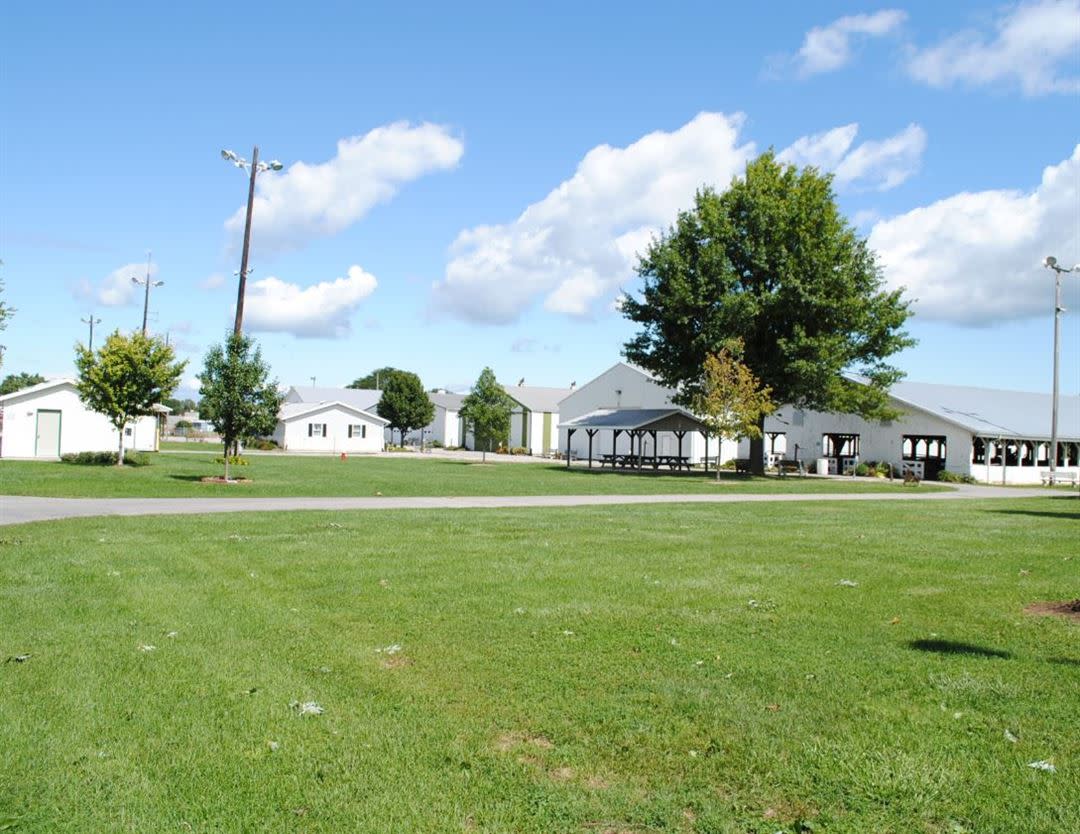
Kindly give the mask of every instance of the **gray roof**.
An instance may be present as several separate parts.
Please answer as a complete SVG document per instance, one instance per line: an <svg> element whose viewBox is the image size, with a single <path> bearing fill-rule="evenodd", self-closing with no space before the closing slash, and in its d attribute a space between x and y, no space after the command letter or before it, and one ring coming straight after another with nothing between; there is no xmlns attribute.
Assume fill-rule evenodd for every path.
<svg viewBox="0 0 1080 834"><path fill-rule="evenodd" d="M528 410L535 412L544 412L559 413L559 402L570 394L573 389L569 388L555 388L531 386L503 385L504 390L514 400Z"/></svg>
<svg viewBox="0 0 1080 834"><path fill-rule="evenodd" d="M322 401L314 403L295 402L283 404L279 412L279 419L285 421L299 417L309 413L314 413L322 409L337 407L349 412L354 413L372 422L382 425L388 425L388 421L374 413L360 408L351 404L340 401Z"/></svg>
<svg viewBox="0 0 1080 834"><path fill-rule="evenodd" d="M645 429L670 417L678 418L678 422L689 422L695 428L703 425L700 419L683 409L675 407L656 409L599 409L559 424L559 428L619 430L631 431Z"/></svg>
<svg viewBox="0 0 1080 834"><path fill-rule="evenodd" d="M466 395L441 392L432 392L427 395L432 403L437 406L452 411L459 411Z"/></svg>
<svg viewBox="0 0 1080 834"><path fill-rule="evenodd" d="M1021 392L973 387L913 382L899 382L892 387L890 395L902 405L910 405L983 436L1036 440L1050 439L1051 430L1052 395L1048 393ZM1058 435L1061 440L1080 441L1080 395L1059 397Z"/></svg>
<svg viewBox="0 0 1080 834"><path fill-rule="evenodd" d="M341 402L363 410L373 412L382 395L382 391L375 389L358 389L327 387L299 386L292 386L290 394L294 393L302 403Z"/></svg>

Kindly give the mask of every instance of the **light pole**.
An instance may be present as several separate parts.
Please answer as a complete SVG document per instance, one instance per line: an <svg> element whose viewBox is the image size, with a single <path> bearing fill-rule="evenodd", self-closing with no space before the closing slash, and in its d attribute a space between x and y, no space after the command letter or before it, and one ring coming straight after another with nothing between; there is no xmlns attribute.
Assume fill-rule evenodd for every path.
<svg viewBox="0 0 1080 834"><path fill-rule="evenodd" d="M234 334L239 335L242 331L244 299L248 269L248 261L256 175L265 171L280 171L284 166L278 159L267 163L258 161L259 148L254 146L252 160L249 162L230 150L221 150L221 157L236 167L250 171L249 188L239 276L238 293L234 326Z"/></svg>
<svg viewBox="0 0 1080 834"><path fill-rule="evenodd" d="M142 335L147 337L148 329L148 311L150 291L151 287L159 287L164 285L163 281L152 282L150 273L151 257L151 253L148 252L146 279L140 279L132 276L131 281L135 284L145 286L143 319L142 322Z"/></svg>
<svg viewBox="0 0 1080 834"><path fill-rule="evenodd" d="M1055 301L1054 324L1053 370L1051 433L1050 464L1049 483L1053 486L1056 482L1056 475L1058 451L1058 422L1060 343L1060 318L1065 309L1062 305L1061 296L1061 274L1080 270L1080 263L1069 269L1059 266L1055 256L1048 256L1044 260L1043 265L1055 272Z"/></svg>
<svg viewBox="0 0 1080 834"><path fill-rule="evenodd" d="M96 319L91 312L89 318L81 318L80 321L89 325L89 337L88 350L92 352L94 326L101 323L101 318Z"/></svg>

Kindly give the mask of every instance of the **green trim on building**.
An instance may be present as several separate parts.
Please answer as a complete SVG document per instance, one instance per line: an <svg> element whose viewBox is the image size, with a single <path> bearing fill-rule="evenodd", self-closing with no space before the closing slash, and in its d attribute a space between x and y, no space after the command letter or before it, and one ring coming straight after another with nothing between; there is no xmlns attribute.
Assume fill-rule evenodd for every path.
<svg viewBox="0 0 1080 834"><path fill-rule="evenodd" d="M551 452L551 440L552 412L544 412L543 419L543 433L542 452L545 456Z"/></svg>
<svg viewBox="0 0 1080 834"><path fill-rule="evenodd" d="M528 409L523 407L522 410L522 421L520 447L529 448L528 437L528 430L531 413Z"/></svg>

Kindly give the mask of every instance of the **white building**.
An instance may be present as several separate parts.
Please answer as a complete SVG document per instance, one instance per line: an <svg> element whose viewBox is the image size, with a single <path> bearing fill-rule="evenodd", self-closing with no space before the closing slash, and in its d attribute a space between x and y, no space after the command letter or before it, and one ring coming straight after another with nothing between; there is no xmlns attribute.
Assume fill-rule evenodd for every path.
<svg viewBox="0 0 1080 834"><path fill-rule="evenodd" d="M1045 394L902 381L891 388L890 404L904 413L899 419L889 422L868 421L854 415L798 410L787 404L766 420L766 451L772 443L789 458L797 457L809 464L825 460L830 472L843 472L858 462L890 462L900 471L906 466L927 479L934 479L942 469L971 476L984 483L1039 484L1049 467L1052 396ZM1080 470L1080 396L1062 396L1059 402L1058 471L1076 477ZM749 447L743 442L744 457Z"/></svg>
<svg viewBox="0 0 1080 834"><path fill-rule="evenodd" d="M435 415L432 421L424 430L424 442L437 442L447 447L465 447L467 442L465 422L460 418L460 411L465 395L439 391L429 393L429 397L435 408Z"/></svg>
<svg viewBox="0 0 1080 834"><path fill-rule="evenodd" d="M592 456L597 459L603 454L631 453L632 436L629 429L645 423L633 420L633 411L649 412L650 419L680 409L671 402L676 390L661 385L650 373L631 365L619 362L582 387L572 390L559 403L559 450L565 453L568 449L579 458L588 458L590 439L585 431L575 431L568 440L568 423L583 425L582 418L594 413L593 424L611 427L612 431L600 431L592 437ZM707 445L704 437L699 431L661 431L638 438L642 445L640 453L647 457L658 455L676 455L680 452L694 463L704 462L707 453L710 461L727 461L737 456L737 443L725 440L722 445L716 438L710 438Z"/></svg>
<svg viewBox="0 0 1080 834"><path fill-rule="evenodd" d="M63 378L46 382L0 397L0 457L56 459L63 454L85 452L116 452L119 447L119 434L104 415L89 410L80 400L75 379ZM158 451L158 416L137 417L124 428L124 450ZM157 406L161 413L168 413L166 406Z"/></svg>
<svg viewBox="0 0 1080 834"><path fill-rule="evenodd" d="M283 449L294 451L317 451L331 453L373 453L383 451L388 422L373 412L382 394L379 390L326 388L293 386L287 393L279 415L279 420L272 439Z"/></svg>
<svg viewBox="0 0 1080 834"><path fill-rule="evenodd" d="M560 402L571 393L573 389L530 386L520 384L515 386L503 385L504 389L515 403L511 416L509 443L510 447L523 447L533 455L549 455L558 448L560 413Z"/></svg>

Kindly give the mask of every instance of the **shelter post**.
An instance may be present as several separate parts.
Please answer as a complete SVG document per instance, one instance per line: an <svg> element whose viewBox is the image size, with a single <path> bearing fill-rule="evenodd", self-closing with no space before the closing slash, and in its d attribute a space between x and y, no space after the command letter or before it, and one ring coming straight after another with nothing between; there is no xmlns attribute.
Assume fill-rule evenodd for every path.
<svg viewBox="0 0 1080 834"><path fill-rule="evenodd" d="M566 452L567 464L567 468L570 468L571 462L571 439L576 430L577 429L572 428L568 428L567 435L567 443Z"/></svg>
<svg viewBox="0 0 1080 834"><path fill-rule="evenodd" d="M598 430L596 429L587 429L586 432L588 436L588 466L591 470L593 461L593 439Z"/></svg>

